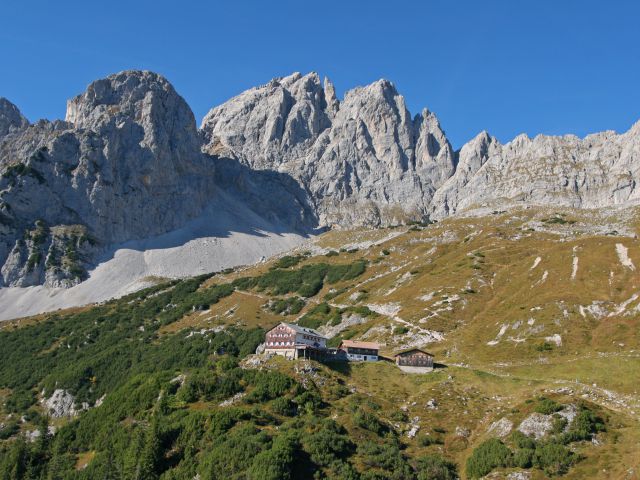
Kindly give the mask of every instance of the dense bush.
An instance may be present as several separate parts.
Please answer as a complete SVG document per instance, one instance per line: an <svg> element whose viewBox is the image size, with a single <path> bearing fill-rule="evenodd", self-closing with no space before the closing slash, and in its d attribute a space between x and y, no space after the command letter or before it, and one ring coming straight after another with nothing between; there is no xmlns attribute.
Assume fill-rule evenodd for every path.
<svg viewBox="0 0 640 480"><path fill-rule="evenodd" d="M395 335L402 335L407 333L410 331L408 327L406 326L396 326L395 328L394 326L393 333Z"/></svg>
<svg viewBox="0 0 640 480"><path fill-rule="evenodd" d="M468 459L466 465L466 472L468 477L473 478L479 478L485 476L495 468L510 466L512 453L508 447L500 440L493 438L479 445Z"/></svg>
<svg viewBox="0 0 640 480"><path fill-rule="evenodd" d="M380 421L377 416L363 409L358 408L352 417L354 425L365 429L380 435L384 433L389 430L387 426Z"/></svg>
<svg viewBox="0 0 640 480"><path fill-rule="evenodd" d="M306 257L303 255L297 255L293 256L287 255L277 260L272 268L276 269L281 268L279 269L289 268L298 265Z"/></svg>
<svg viewBox="0 0 640 480"><path fill-rule="evenodd" d="M270 449L263 451L257 455L247 473L248 480L287 480L291 478L292 470L296 459L295 454L298 443L294 435L283 435L276 438Z"/></svg>
<svg viewBox="0 0 640 480"><path fill-rule="evenodd" d="M521 468L540 468L549 476L565 474L571 466L580 458L565 446L569 443L584 440L589 440L596 433L605 429L604 422L584 405L580 405L576 416L571 423L558 414L554 415L553 427L549 435L543 440L535 440L516 430L509 437L510 444L516 449L512 452L496 438L485 442L475 449L467 464L467 474L472 478L479 477L485 475L495 468L509 466ZM536 410L540 412L556 412L565 407L561 404L545 398L538 398L536 406Z"/></svg>
<svg viewBox="0 0 640 480"><path fill-rule="evenodd" d="M378 478L383 479L398 480L415 479L415 472L401 451L399 442L394 436L390 435L385 438L385 442L380 444L369 441L360 443L358 446L357 451L362 457L364 465L368 467L367 474L362 476L363 479ZM378 469L378 471L374 470L369 469Z"/></svg>
<svg viewBox="0 0 640 480"><path fill-rule="evenodd" d="M305 306L305 302L302 298L295 296L282 299L276 299L270 302L269 306L269 310L277 314L287 315L291 315L299 313Z"/></svg>
<svg viewBox="0 0 640 480"><path fill-rule="evenodd" d="M250 383L254 388L246 398L248 402L256 403L269 401L282 396L290 390L294 386L294 382L292 378L279 372L263 371L246 371L244 377L246 379L250 379Z"/></svg>
<svg viewBox="0 0 640 480"><path fill-rule="evenodd" d="M542 414L549 415L561 410L563 406L557 402L551 399L546 398L542 397L544 398L540 398L535 408L535 411Z"/></svg>
<svg viewBox="0 0 640 480"><path fill-rule="evenodd" d="M427 447L431 445L440 445L444 443L442 439L443 438L437 437L439 436L425 435L421 435L417 437L418 446L419 445L422 447Z"/></svg>
<svg viewBox="0 0 640 480"><path fill-rule="evenodd" d="M563 445L556 443L551 442L538 446L535 451L534 462L537 467L544 470L547 475L558 475L566 473L571 465L576 461L575 454Z"/></svg>
<svg viewBox="0 0 640 480"><path fill-rule="evenodd" d="M316 329L322 325L329 323L333 325L340 323L342 316L342 310L336 308L332 308L328 303L323 302L310 309L298 322L299 325L309 328Z"/></svg>
<svg viewBox="0 0 640 480"><path fill-rule="evenodd" d="M533 461L535 453L535 450L527 448L520 448L514 452L512 462L514 467L523 468L531 468L533 465Z"/></svg>
<svg viewBox="0 0 640 480"><path fill-rule="evenodd" d="M429 455L418 459L417 465L417 480L455 480L458 478L457 471L455 464L437 455Z"/></svg>
<svg viewBox="0 0 640 480"><path fill-rule="evenodd" d="M332 420L324 420L321 424L319 429L303 438L305 450L310 454L311 460L316 464L321 466L328 467L336 462L341 460L347 455L354 452L354 444L349 440L345 430Z"/></svg>
<svg viewBox="0 0 640 480"><path fill-rule="evenodd" d="M322 288L325 281L330 284L336 283L340 281L353 279L365 272L366 264L362 259L353 263L341 265L331 265L320 263L305 265L298 269L291 270L276 268L258 277L245 277L234 280L233 285L237 288L246 290L255 289L262 291L268 291L274 295L285 295L291 293L297 293L303 297L311 297L317 294Z"/></svg>
<svg viewBox="0 0 640 480"><path fill-rule="evenodd" d="M572 422L568 431L562 434L558 438L559 442L565 444L578 441L590 440L594 434L605 430L605 426L603 420L598 417L590 410L583 405L581 405L575 419Z"/></svg>
<svg viewBox="0 0 640 480"><path fill-rule="evenodd" d="M518 430L514 430L510 435L510 439L516 447L523 449L535 449L536 444L534 439L524 434Z"/></svg>

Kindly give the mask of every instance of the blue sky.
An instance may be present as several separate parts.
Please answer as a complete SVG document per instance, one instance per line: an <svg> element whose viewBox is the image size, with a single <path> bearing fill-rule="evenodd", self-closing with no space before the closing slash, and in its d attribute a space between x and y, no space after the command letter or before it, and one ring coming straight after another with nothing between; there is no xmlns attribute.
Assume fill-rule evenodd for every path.
<svg viewBox="0 0 640 480"><path fill-rule="evenodd" d="M139 0L99 2L6 0L0 4L0 63L0 94L17 104L29 120L63 118L66 99L80 93L93 80L124 69L149 69L165 75L192 107L198 124L209 108L250 87L296 71L315 71L332 79L340 96L348 89L384 77L394 82L414 115L426 106L436 113L456 149L484 128L504 142L525 131L528 135L573 133L579 135L606 129L624 131L640 117L640 1L545 0L367 1L242 1L176 2Z"/></svg>

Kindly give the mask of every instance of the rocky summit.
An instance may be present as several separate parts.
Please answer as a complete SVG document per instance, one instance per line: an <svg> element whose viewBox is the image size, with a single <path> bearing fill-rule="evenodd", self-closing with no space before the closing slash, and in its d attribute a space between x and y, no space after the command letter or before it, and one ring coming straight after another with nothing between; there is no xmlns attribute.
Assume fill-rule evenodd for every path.
<svg viewBox="0 0 640 480"><path fill-rule="evenodd" d="M455 152L434 113L426 109L413 117L393 84L385 79L349 91L339 100L331 82L314 73L289 75L249 90L210 110L198 130L192 110L164 77L148 71L125 71L91 83L85 92L68 101L65 120L29 122L11 102L0 98L0 286L31 286L69 287L84 280L100 256L113 245L174 231L205 212L213 201L240 204L284 231L302 233L321 227L385 226L439 219L476 207L501 208L516 205L557 205L591 208L639 202L636 187L640 154L640 122L623 134L604 132L581 139L574 136L529 138L522 134L504 146L485 131Z"/></svg>
<svg viewBox="0 0 640 480"><path fill-rule="evenodd" d="M455 172L455 154L435 116L427 110L412 118L403 99L390 81L383 80L347 92L341 102L336 97L333 85L326 78L323 85L315 72L304 76L297 73L243 93L209 112L204 119L201 129L206 142L205 149L208 153L229 156L255 169L270 169L288 173L299 182L312 198L321 226L386 225L426 219L434 192Z"/></svg>

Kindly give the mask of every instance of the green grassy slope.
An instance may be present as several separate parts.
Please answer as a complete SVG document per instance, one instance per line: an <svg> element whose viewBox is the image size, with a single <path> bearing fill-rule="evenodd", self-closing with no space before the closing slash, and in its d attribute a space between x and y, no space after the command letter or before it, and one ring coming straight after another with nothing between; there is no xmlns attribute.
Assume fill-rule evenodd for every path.
<svg viewBox="0 0 640 480"><path fill-rule="evenodd" d="M433 225L371 230L329 232L304 249L267 264L157 286L104 305L3 323L0 332L0 478L309 478L470 478L488 467L496 479L524 469L534 478L635 478L640 467L639 382L640 249L635 235L639 225L636 211L580 212L531 209L449 220ZM387 360L373 364L326 365L255 359L252 355L266 330L284 319L334 333L333 344L345 337L379 341L386 357L407 346L425 346L442 366L430 375L405 375ZM517 425L545 402L542 398L581 409L585 424L527 445L511 433L498 444L489 428L496 420ZM71 418L48 418L40 400L63 388L91 408ZM48 423L57 431L26 443L21 439Z"/></svg>

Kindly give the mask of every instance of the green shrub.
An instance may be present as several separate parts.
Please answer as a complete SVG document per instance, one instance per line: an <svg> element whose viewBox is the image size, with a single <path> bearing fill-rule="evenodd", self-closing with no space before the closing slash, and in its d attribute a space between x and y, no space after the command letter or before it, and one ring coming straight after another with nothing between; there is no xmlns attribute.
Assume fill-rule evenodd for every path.
<svg viewBox="0 0 640 480"><path fill-rule="evenodd" d="M436 436L426 435L422 435L418 436L417 441L418 445L422 447L427 447L433 445L441 445L444 443L442 439Z"/></svg>
<svg viewBox="0 0 640 480"><path fill-rule="evenodd" d="M400 410L394 410L389 416L390 419L395 422L407 422L408 420L408 416L404 411Z"/></svg>
<svg viewBox="0 0 640 480"><path fill-rule="evenodd" d="M381 422L375 415L362 409L358 409L353 416L353 423L357 426L364 429L368 430L381 436L384 432L388 431L388 427Z"/></svg>
<svg viewBox="0 0 640 480"><path fill-rule="evenodd" d="M354 313L366 318L369 317L375 317L379 315L368 307L366 306L353 306L347 308L347 311L350 312Z"/></svg>
<svg viewBox="0 0 640 480"><path fill-rule="evenodd" d="M305 302L302 298L295 296L282 299L276 299L272 301L269 305L269 310L277 314L286 315L293 315L298 313L305 307Z"/></svg>
<svg viewBox="0 0 640 480"><path fill-rule="evenodd" d="M2 178L10 179L11 183L14 184L16 178L24 176L30 176L36 179L40 184L44 184L46 181L42 174L36 169L30 166L23 163L17 163L8 167L2 175Z"/></svg>
<svg viewBox="0 0 640 480"><path fill-rule="evenodd" d="M376 478L401 480L414 478L415 473L400 450L401 446L396 438L392 435L388 435L385 439L384 443L380 445L373 442L363 442L358 445L357 452L362 458L363 464L369 469L381 469L386 474L378 476L368 476L364 475L360 478Z"/></svg>
<svg viewBox="0 0 640 480"><path fill-rule="evenodd" d="M28 271L32 271L38 264L39 266L42 256L42 255L40 251L34 251L29 257L27 263L27 269Z"/></svg>
<svg viewBox="0 0 640 480"><path fill-rule="evenodd" d="M393 331L393 334L396 335L402 335L407 333L411 330L406 326L396 326Z"/></svg>
<svg viewBox="0 0 640 480"><path fill-rule="evenodd" d="M484 442L476 448L468 459L466 465L466 472L468 477L473 478L480 478L490 473L493 469L508 466L511 462L512 452L500 440L493 438Z"/></svg>
<svg viewBox="0 0 640 480"><path fill-rule="evenodd" d="M321 424L320 429L304 437L304 450L309 453L313 463L323 467L327 467L354 451L354 444L348 439L345 429L332 420L324 420Z"/></svg>
<svg viewBox="0 0 640 480"><path fill-rule="evenodd" d="M535 411L542 414L549 415L554 413L560 410L562 410L563 406L554 400L543 397L539 399L537 404L535 408Z"/></svg>
<svg viewBox="0 0 640 480"><path fill-rule="evenodd" d="M324 255L327 257L334 257L339 255L339 252L338 252L334 250L330 250Z"/></svg>
<svg viewBox="0 0 640 480"><path fill-rule="evenodd" d="M533 461L535 450L526 448L522 448L515 451L513 455L513 466L520 468L531 468L533 465Z"/></svg>
<svg viewBox="0 0 640 480"><path fill-rule="evenodd" d="M246 277L234 280L232 285L237 288L247 290L255 288L260 291L268 291L274 295L283 295L296 292L303 297L311 297L317 294L323 287L325 280L331 284L339 281L353 279L365 272L366 264L362 259L351 264L335 265L330 265L322 263L307 265L295 270L274 269L258 277Z"/></svg>
<svg viewBox="0 0 640 480"><path fill-rule="evenodd" d="M563 445L550 442L539 446L535 451L534 458L534 465L543 470L548 475L560 475L566 473L571 465L575 463L576 459L576 455Z"/></svg>
<svg viewBox="0 0 640 480"><path fill-rule="evenodd" d="M295 397L293 401L298 405L299 410L301 410L307 414L312 415L319 410L323 406L323 402L321 397L317 391L313 390L307 390Z"/></svg>
<svg viewBox="0 0 640 480"><path fill-rule="evenodd" d="M0 440L5 440L13 436L20 431L20 427L16 421L10 421L0 425Z"/></svg>
<svg viewBox="0 0 640 480"><path fill-rule="evenodd" d="M605 430L604 422L585 406L581 405L578 413L570 426L569 430L561 435L558 439L560 443L567 444L573 442L592 439L593 434Z"/></svg>
<svg viewBox="0 0 640 480"><path fill-rule="evenodd" d="M277 260L273 267L274 268L279 268L283 269L292 267L298 265L305 258L303 255L299 255L293 256L287 255Z"/></svg>
<svg viewBox="0 0 640 480"><path fill-rule="evenodd" d="M340 323L342 318L342 311L336 308L332 308L328 303L324 302L317 305L311 309L298 321L298 325L309 328L316 329L322 325L329 323L333 325L336 325Z"/></svg>
<svg viewBox="0 0 640 480"><path fill-rule="evenodd" d="M417 480L455 480L458 478L456 465L438 455L433 454L419 458L417 464Z"/></svg>
<svg viewBox="0 0 640 480"><path fill-rule="evenodd" d="M291 416L295 415L295 404L289 399L285 397L278 397L271 402L271 407L274 413L285 416Z"/></svg>
<svg viewBox="0 0 640 480"><path fill-rule="evenodd" d="M24 412L36 402L36 396L34 391L30 390L15 390L8 398L5 403L5 408L7 412L12 413L19 413Z"/></svg>
<svg viewBox="0 0 640 480"><path fill-rule="evenodd" d="M553 345L547 342L543 342L543 343L536 346L536 350L540 352L551 351L553 350Z"/></svg>
<svg viewBox="0 0 640 480"><path fill-rule="evenodd" d="M553 420L551 433L554 434L559 434L563 432L567 426L568 422L566 418L563 417L556 414Z"/></svg>
<svg viewBox="0 0 640 480"><path fill-rule="evenodd" d="M255 403L263 402L277 398L288 392L294 386L294 381L288 376L278 372L257 371L253 373L250 383L254 388L246 397L246 402Z"/></svg>
<svg viewBox="0 0 640 480"><path fill-rule="evenodd" d="M341 288L339 289L335 289L329 292L324 296L324 300L327 301L331 300L342 294L346 292L348 290L345 288Z"/></svg>
<svg viewBox="0 0 640 480"><path fill-rule="evenodd" d="M510 435L510 439L517 448L524 449L535 449L536 443L534 439L524 434L518 430L514 430Z"/></svg>

